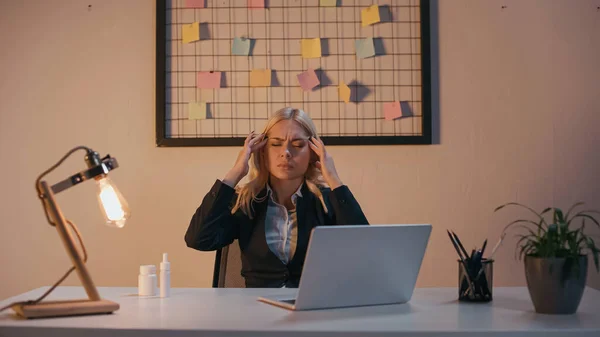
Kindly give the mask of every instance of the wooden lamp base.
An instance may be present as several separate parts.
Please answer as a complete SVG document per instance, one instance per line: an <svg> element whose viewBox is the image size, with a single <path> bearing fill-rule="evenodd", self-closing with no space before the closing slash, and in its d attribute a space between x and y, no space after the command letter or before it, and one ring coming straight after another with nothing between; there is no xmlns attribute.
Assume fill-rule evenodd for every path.
<svg viewBox="0 0 600 337"><path fill-rule="evenodd" d="M12 308L19 316L26 318L38 318L55 317L100 314L109 314L119 309L119 304L108 300L93 300L83 299L81 300L55 301L48 301L31 304L22 303L13 305Z"/></svg>

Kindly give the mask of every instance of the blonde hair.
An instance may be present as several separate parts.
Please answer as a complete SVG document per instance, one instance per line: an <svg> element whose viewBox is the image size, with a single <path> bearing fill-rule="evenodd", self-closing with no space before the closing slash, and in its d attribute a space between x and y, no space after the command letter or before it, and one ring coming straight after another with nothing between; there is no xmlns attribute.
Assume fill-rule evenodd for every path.
<svg viewBox="0 0 600 337"><path fill-rule="evenodd" d="M264 201L266 195L258 198L258 194L265 189L269 179L269 173L265 166L262 150L251 155L249 164L250 168L248 174L249 180L247 184L237 188L238 193L238 197L234 206L231 212L234 213L239 209L251 218L254 216L253 201L260 202ZM317 137L316 127L311 119L303 110L287 107L277 111L269 120L261 133L267 134L274 125L283 120L292 120L299 124L310 137ZM319 198L326 213L328 212L323 196L319 187L327 187L322 175L313 162L311 162L304 176L306 185L309 190Z"/></svg>

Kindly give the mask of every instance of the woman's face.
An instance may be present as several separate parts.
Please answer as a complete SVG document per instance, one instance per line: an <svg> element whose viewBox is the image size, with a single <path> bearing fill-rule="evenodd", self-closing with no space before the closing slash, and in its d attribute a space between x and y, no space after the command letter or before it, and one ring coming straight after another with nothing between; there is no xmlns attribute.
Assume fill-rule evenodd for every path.
<svg viewBox="0 0 600 337"><path fill-rule="evenodd" d="M271 175L282 180L289 180L303 177L307 171L311 158L311 150L308 144L309 135L298 123L292 120L283 120L276 123L267 134L267 143L264 149L265 161L268 170Z"/></svg>

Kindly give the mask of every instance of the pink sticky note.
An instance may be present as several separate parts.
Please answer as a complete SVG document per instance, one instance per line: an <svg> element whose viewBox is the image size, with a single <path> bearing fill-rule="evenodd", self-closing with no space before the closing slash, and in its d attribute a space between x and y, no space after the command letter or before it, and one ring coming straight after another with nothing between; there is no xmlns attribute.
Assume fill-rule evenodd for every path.
<svg viewBox="0 0 600 337"><path fill-rule="evenodd" d="M205 0L185 0L185 2L184 6L187 8L205 8Z"/></svg>
<svg viewBox="0 0 600 337"><path fill-rule="evenodd" d="M263 0L248 0L248 8L264 8L265 6L265 1Z"/></svg>
<svg viewBox="0 0 600 337"><path fill-rule="evenodd" d="M197 86L198 88L207 89L215 89L220 87L221 79L221 72L199 72L197 76Z"/></svg>
<svg viewBox="0 0 600 337"><path fill-rule="evenodd" d="M297 75L297 76L299 83L303 90L308 91L320 84L319 80L315 72L312 68L309 68L309 69Z"/></svg>
<svg viewBox="0 0 600 337"><path fill-rule="evenodd" d="M402 117L402 113L401 111L400 104L397 100L393 102L388 102L384 103L384 112L385 120L393 120L397 118Z"/></svg>

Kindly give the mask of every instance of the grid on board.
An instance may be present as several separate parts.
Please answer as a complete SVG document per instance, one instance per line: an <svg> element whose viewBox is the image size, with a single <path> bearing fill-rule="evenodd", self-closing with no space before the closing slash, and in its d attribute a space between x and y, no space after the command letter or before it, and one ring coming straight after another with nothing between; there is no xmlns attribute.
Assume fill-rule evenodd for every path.
<svg viewBox="0 0 600 337"><path fill-rule="evenodd" d="M167 49L166 122L168 138L184 138L245 136L252 130L260 130L271 113L285 106L301 107L312 117L321 136L397 136L420 135L422 114L421 93L420 15L418 0L343 0L340 7L319 7L319 0L271 0L267 9L247 9L247 0L206 0L207 8L199 9L184 8L184 0L167 1ZM383 104L390 101L407 101L413 116L388 121L383 118ZM212 70L223 72L222 86L218 89L196 89L196 72ZM382 23L366 27L360 25L360 11L375 3L383 7L390 17L382 17ZM273 86L265 88L249 88L249 71L256 68L273 68ZM323 57L316 59L301 58L300 39L321 37ZM366 37L374 37L378 56L365 59L356 59L354 40ZM316 90L305 92L298 86L296 75L310 67L317 71L321 84ZM255 40L251 56L232 56L231 41L238 36L247 36ZM187 104L191 101L209 101L209 118L201 120L188 120ZM200 21L201 40L187 44L181 43L181 25ZM342 80L353 89L351 103L345 103L339 99L338 84Z"/></svg>

